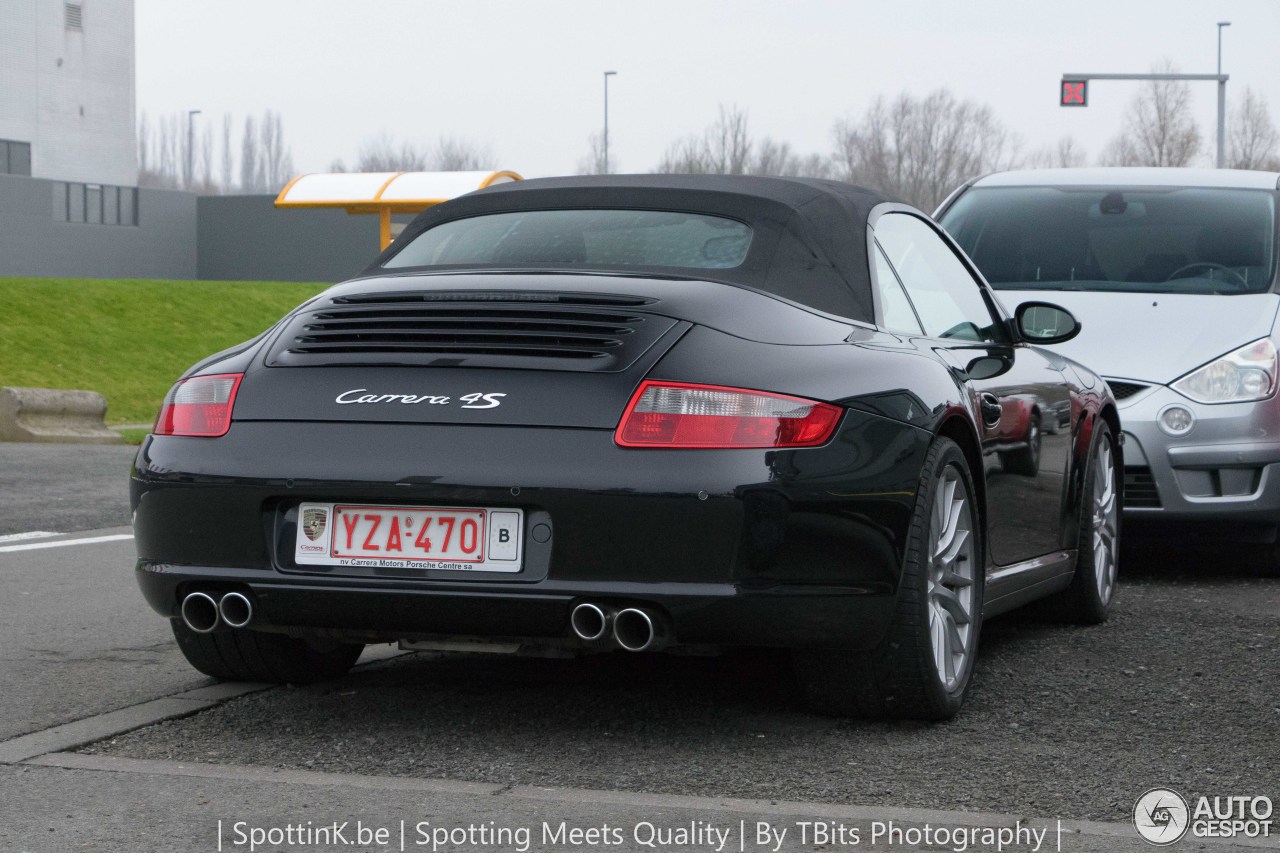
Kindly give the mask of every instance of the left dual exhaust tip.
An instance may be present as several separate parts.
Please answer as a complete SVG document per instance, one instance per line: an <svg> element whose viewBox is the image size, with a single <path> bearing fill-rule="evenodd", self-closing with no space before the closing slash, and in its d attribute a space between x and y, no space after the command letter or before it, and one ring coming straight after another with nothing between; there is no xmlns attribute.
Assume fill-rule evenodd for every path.
<svg viewBox="0 0 1280 853"><path fill-rule="evenodd" d="M583 641L594 643L610 638L622 649L633 652L657 651L667 645L670 638L670 629L666 621L657 614L640 607L628 607L620 610L583 601L572 609L570 619L571 627L575 635Z"/></svg>
<svg viewBox="0 0 1280 853"><path fill-rule="evenodd" d="M209 593L196 591L189 594L182 599L180 614L185 625L194 632L202 634L212 633L222 625L231 628L237 629L246 627L252 619L253 611L252 603L247 596L237 592L226 593L216 599Z"/></svg>

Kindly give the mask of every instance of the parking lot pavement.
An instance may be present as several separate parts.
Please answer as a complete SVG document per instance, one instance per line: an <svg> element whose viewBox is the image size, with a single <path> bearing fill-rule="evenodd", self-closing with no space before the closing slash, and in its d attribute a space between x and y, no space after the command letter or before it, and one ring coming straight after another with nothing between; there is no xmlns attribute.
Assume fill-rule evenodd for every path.
<svg viewBox="0 0 1280 853"><path fill-rule="evenodd" d="M1280 701L1273 682L1280 665L1280 581L1267 569L1214 574L1200 565L1132 561L1121 585L1114 618L1103 626L1083 628L1042 621L1033 613L992 620L986 627L972 696L955 722L937 725L842 721L811 714L799 704L784 659L762 655L715 659L614 655L570 661L411 655L330 684L283 689L241 698L194 717L162 723L85 749L93 754L524 785L546 785L684 794L995 811L1110 821L1126 820L1137 796L1156 785L1208 796L1250 793L1280 798L1275 767L1280 766Z"/></svg>
<svg viewBox="0 0 1280 853"><path fill-rule="evenodd" d="M134 548L129 528L112 528L67 536L0 540L0 660L0 740L211 683L186 665L164 620L155 617L142 600L133 577Z"/></svg>
<svg viewBox="0 0 1280 853"><path fill-rule="evenodd" d="M125 445L40 444L0 442L0 535L39 530L66 532L130 525L128 501L128 473L137 448Z"/></svg>
<svg viewBox="0 0 1280 853"><path fill-rule="evenodd" d="M184 851L451 851L648 853L684 851L771 853L802 851L995 850L980 833L1004 831L1007 851L1131 852L1151 848L1136 837L1130 825L1032 819L1025 816L708 798L621 794L606 791L503 786L143 761L89 759L58 754L33 765L0 768L0 841L6 849L55 853L78 849L165 853ZM75 792L74 804L55 810L48 804L65 801L68 790ZM1218 842L1213 851L1258 848ZM910 843L911 833L927 833L931 844Z"/></svg>

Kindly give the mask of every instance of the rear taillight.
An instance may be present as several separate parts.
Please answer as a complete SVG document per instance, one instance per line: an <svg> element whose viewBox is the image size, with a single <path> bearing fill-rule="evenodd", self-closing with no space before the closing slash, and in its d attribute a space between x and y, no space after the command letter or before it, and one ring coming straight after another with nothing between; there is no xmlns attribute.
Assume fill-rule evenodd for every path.
<svg viewBox="0 0 1280 853"><path fill-rule="evenodd" d="M207 437L218 437L226 434L229 429L235 396L243 374L219 374L194 377L179 381L168 393L163 404L154 429L154 435L164 435Z"/></svg>
<svg viewBox="0 0 1280 853"><path fill-rule="evenodd" d="M837 406L789 396L735 388L671 382L645 381L631 400L615 434L615 443L627 447L695 448L751 448L806 447L823 444L830 438L843 411Z"/></svg>

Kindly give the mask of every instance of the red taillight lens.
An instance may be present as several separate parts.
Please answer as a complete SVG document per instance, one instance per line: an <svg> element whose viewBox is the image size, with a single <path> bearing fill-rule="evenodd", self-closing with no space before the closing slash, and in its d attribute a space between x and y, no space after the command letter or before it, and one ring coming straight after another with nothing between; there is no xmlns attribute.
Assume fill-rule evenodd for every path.
<svg viewBox="0 0 1280 853"><path fill-rule="evenodd" d="M629 447L698 448L751 448L806 447L823 444L830 438L840 418L841 409L837 406L794 397L735 388L670 382L645 381L632 398L615 434L616 444Z"/></svg>
<svg viewBox="0 0 1280 853"><path fill-rule="evenodd" d="M153 432L158 435L218 437L226 434L229 429L235 396L243 374L219 374L195 377L179 381L169 392L164 401Z"/></svg>

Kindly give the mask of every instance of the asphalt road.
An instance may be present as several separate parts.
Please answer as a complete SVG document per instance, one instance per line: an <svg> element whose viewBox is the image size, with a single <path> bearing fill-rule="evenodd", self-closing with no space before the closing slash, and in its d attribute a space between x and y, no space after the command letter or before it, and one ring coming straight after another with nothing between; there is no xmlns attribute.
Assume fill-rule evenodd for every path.
<svg viewBox="0 0 1280 853"><path fill-rule="evenodd" d="M896 724L831 719L808 712L797 699L785 658L765 655L707 658L616 654L578 661L410 656L333 683L245 696L195 717L163 723L88 749L98 754L527 785L1011 812L1111 821L1125 820L1139 794L1158 785L1198 794L1253 793L1280 799L1280 701L1273 676L1280 671L1280 583L1272 574L1244 571L1215 579L1187 565L1171 579L1167 563L1131 570L1120 589L1114 619L1100 627L1082 628L1041 621L1033 614L1012 615L986 624L972 693L958 718L944 725Z"/></svg>
<svg viewBox="0 0 1280 853"><path fill-rule="evenodd" d="M1191 795L1280 795L1280 704L1273 677L1280 668L1280 575L1252 555L1182 545L1160 554L1126 554L1115 616L1106 626L1077 629L1025 611L987 623L970 701L956 721L941 725L867 723L819 717L800 706L784 659L763 653L715 659L613 655L568 662L417 653L368 665L336 683L247 694L198 713L0 769L0 848L18 850L214 850L217 820L245 819L264 825L302 819L534 825L541 820L689 823L813 816L854 821L895 814L914 821L1099 820L1113 823L1067 839L1069 851L1139 849L1127 820L1136 796L1157 785ZM209 684L184 664L162 621L147 609L133 584L128 539L16 551L13 546L50 540L0 540L0 752L7 738ZM127 520L126 472L133 449L0 445L4 533L53 529L72 539L127 535L127 528L88 529ZM534 850L692 850L706 847L649 846L634 840L615 846L533 845ZM838 845L796 844L795 829L782 850L842 850ZM277 845L258 849L320 850L346 847ZM451 845L440 849L516 849L510 846Z"/></svg>
<svg viewBox="0 0 1280 853"><path fill-rule="evenodd" d="M66 532L121 526L131 524L128 502L128 473L138 448L126 445L89 445L12 443L0 442L0 535L39 530Z"/></svg>
<svg viewBox="0 0 1280 853"><path fill-rule="evenodd" d="M166 621L155 617L139 595L133 576L134 549L132 539L11 551L5 548L45 545L57 540L0 541L0 676L0 740L212 682L189 667L177 649ZM130 534L128 527L94 531L94 537ZM65 526L66 519L48 518L45 526Z"/></svg>

